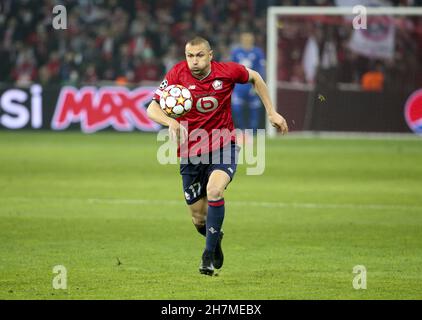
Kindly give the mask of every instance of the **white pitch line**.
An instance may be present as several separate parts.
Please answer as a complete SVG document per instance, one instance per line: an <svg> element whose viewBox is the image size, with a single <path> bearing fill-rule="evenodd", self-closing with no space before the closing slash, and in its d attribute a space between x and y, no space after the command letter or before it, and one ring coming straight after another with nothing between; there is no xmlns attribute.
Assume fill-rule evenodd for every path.
<svg viewBox="0 0 422 320"><path fill-rule="evenodd" d="M358 204L348 203L340 204L328 203L286 202L247 201L231 200L227 200L228 205L248 207L275 208L287 208L310 209L356 209L379 210L400 210L404 211L411 210L416 210L422 212L422 206L414 205L377 204ZM185 206L185 202L182 200L161 200L139 199L128 199L96 198L58 198L48 197L42 198L20 197L11 197L7 198L0 198L0 202L5 200L24 201L76 201L87 202L90 204L101 204L124 205L168 205Z"/></svg>
<svg viewBox="0 0 422 320"><path fill-rule="evenodd" d="M269 208L289 208L312 209L358 209L381 210L421 210L422 213L422 206L404 205L369 204L344 204L300 203L274 202L243 201L234 201L228 201L228 205L241 206L266 207ZM122 204L133 205L150 204L173 205L184 205L184 200L158 200L136 199L88 199L88 203L99 203L114 204L118 205Z"/></svg>
<svg viewBox="0 0 422 320"><path fill-rule="evenodd" d="M302 131L298 132L291 132L286 136L278 135L275 139L292 140L320 139L329 140L394 140L421 141L422 136L417 134L409 133L380 133L352 132L330 131Z"/></svg>

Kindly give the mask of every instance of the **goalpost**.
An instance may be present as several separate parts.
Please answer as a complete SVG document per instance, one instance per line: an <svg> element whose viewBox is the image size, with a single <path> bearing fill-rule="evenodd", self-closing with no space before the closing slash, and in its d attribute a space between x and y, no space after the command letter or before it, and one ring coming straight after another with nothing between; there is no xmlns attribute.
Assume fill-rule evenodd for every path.
<svg viewBox="0 0 422 320"><path fill-rule="evenodd" d="M355 17L359 14L353 12L353 7L269 7L267 10L267 63L266 71L267 77L267 83L271 99L282 115L283 114L282 101L277 101L278 79L277 80L278 60L278 22L279 17L308 16L346 16ZM414 7L365 7L367 16L381 15L386 16L422 16L422 8ZM273 137L277 135L276 129L269 124L268 117L266 117L266 131L268 136Z"/></svg>

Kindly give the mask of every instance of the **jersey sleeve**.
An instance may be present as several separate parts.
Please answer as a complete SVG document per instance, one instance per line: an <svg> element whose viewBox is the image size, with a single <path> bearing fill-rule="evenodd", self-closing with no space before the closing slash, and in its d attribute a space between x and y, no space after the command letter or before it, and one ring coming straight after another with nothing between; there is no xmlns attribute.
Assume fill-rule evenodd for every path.
<svg viewBox="0 0 422 320"><path fill-rule="evenodd" d="M162 95L163 90L170 85L174 84L178 84L177 83L176 75L177 73L175 69L176 68L172 68L165 76L163 80L159 86L154 93L153 100L154 100L159 103L160 99Z"/></svg>
<svg viewBox="0 0 422 320"><path fill-rule="evenodd" d="M231 61L239 63L238 54L237 55L238 50L237 49L233 49L231 52L231 56L230 59Z"/></svg>
<svg viewBox="0 0 422 320"><path fill-rule="evenodd" d="M235 83L244 83L248 82L249 78L249 73L246 68L246 67L240 64L233 62L229 62L228 64L229 68L232 78Z"/></svg>
<svg viewBox="0 0 422 320"><path fill-rule="evenodd" d="M258 48L257 52L258 62L258 66L259 70L258 71L262 77L264 80L266 75L265 72L266 71L265 68L266 66L265 55L262 49Z"/></svg>

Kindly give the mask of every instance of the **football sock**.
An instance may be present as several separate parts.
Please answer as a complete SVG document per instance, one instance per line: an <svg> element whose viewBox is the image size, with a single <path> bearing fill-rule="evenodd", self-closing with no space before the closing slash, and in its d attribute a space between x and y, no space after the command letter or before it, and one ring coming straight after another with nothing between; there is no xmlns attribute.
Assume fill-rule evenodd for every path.
<svg viewBox="0 0 422 320"><path fill-rule="evenodd" d="M206 247L205 249L211 252L214 252L219 238L221 228L223 223L225 211L224 202L224 198L214 201L208 200L208 212L206 222Z"/></svg>
<svg viewBox="0 0 422 320"><path fill-rule="evenodd" d="M197 230L201 235L206 236L206 226L205 224L201 226L197 225L195 225L195 226Z"/></svg>

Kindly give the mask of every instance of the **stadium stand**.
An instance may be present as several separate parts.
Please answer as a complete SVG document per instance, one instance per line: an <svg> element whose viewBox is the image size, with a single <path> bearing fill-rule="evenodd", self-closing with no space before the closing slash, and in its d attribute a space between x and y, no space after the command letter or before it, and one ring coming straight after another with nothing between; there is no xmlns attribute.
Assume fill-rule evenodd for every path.
<svg viewBox="0 0 422 320"><path fill-rule="evenodd" d="M265 48L266 10L268 6L283 5L302 5L327 6L334 5L333 1L326 0L300 1L251 0L247 1L235 0L227 2L208 0L193 1L185 0L161 0L157 1L131 0L120 1L114 0L66 0L62 1L46 0L4 0L1 7L0 20L0 83L23 85L35 82L43 84L92 84L104 81L115 82L122 84L156 84L174 63L183 58L184 42L194 35L199 34L209 39L216 50L216 60L228 60L231 48L237 43L239 33L252 28L258 46ZM360 61L358 57L352 57L344 50L338 50L339 59L343 61L339 76L342 81L360 81L360 77L366 70L369 65L368 61ZM294 56L295 52L289 52L284 61L287 67L280 69L280 79L288 81L305 81L305 74L298 63L300 55ZM52 7L57 4L62 4L66 7L68 16L67 30L53 30L52 25ZM395 5L421 5L421 0L391 2ZM303 46L304 38L299 33L290 35L298 38L298 46ZM350 64L361 67L358 74L352 74ZM402 72L412 68L411 60L409 66L401 67ZM342 38L336 37L337 45L341 48ZM387 72L399 72L396 70L388 70Z"/></svg>

